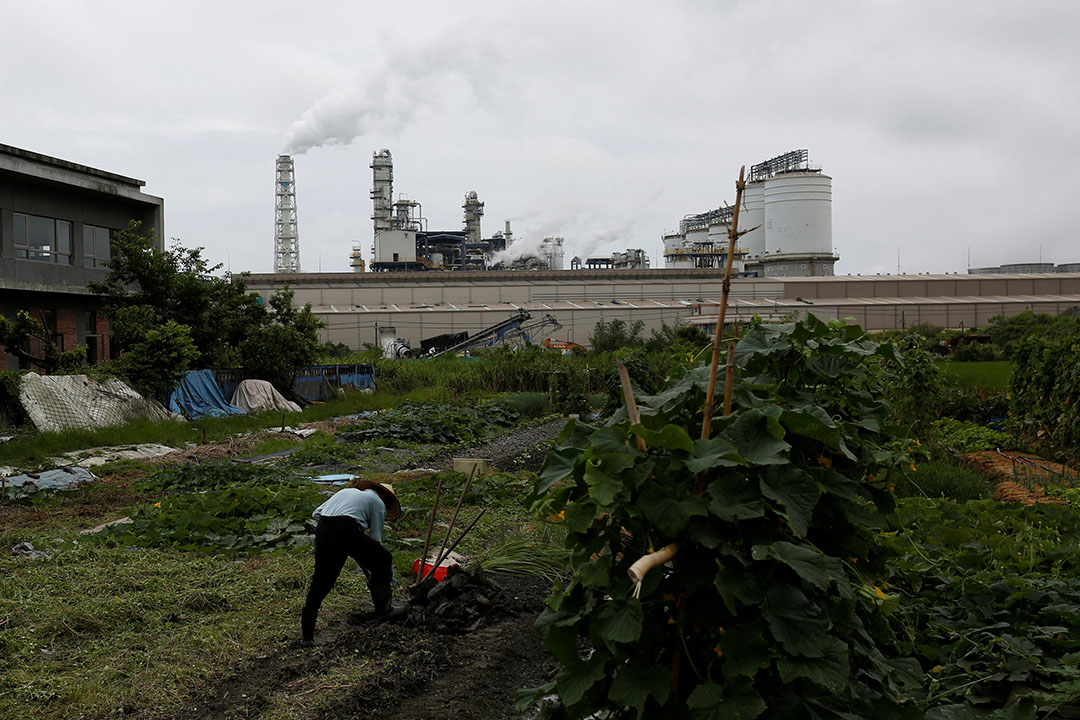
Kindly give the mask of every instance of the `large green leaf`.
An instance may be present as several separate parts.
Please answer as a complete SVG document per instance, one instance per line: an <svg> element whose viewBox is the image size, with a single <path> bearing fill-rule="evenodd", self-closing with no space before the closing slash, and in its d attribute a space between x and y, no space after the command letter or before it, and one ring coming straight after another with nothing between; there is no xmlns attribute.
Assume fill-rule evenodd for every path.
<svg viewBox="0 0 1080 720"><path fill-rule="evenodd" d="M543 643L560 663L566 664L577 661L578 657L577 646L577 634L574 624L578 621L578 616L569 616L546 607L534 624L535 628L543 633Z"/></svg>
<svg viewBox="0 0 1080 720"><path fill-rule="evenodd" d="M813 511L820 497L821 491L816 482L805 472L793 466L769 467L760 482L762 493L768 498L780 504L780 512L786 519L797 536L804 538L808 529Z"/></svg>
<svg viewBox="0 0 1080 720"><path fill-rule="evenodd" d="M849 683L850 675L849 649L846 643L835 637L829 636L824 639L824 651L822 655L814 658L790 657L778 659L777 669L783 682L789 683L798 678L804 677L834 693L838 693Z"/></svg>
<svg viewBox="0 0 1080 720"><path fill-rule="evenodd" d="M644 493L639 504L646 518L668 537L673 537L679 534L685 527L690 517L708 514L708 506L706 501L703 497L690 496L685 499L674 499L656 490L650 489L649 493Z"/></svg>
<svg viewBox="0 0 1080 720"><path fill-rule="evenodd" d="M788 409L783 410L780 420L788 432L814 439L826 444L830 449L838 449L842 435L841 430L832 420L826 411L817 406L810 405L802 408Z"/></svg>
<svg viewBox="0 0 1080 720"><path fill-rule="evenodd" d="M637 711L637 717L641 718L648 697L652 695L661 706L666 702L670 693L671 671L666 667L630 661L619 668L609 689L609 698L618 704L633 708Z"/></svg>
<svg viewBox="0 0 1080 720"><path fill-rule="evenodd" d="M680 450L686 452L694 452L694 443L683 428L669 423L659 431L653 431L641 426L630 426L629 432L644 439L648 448L655 449L660 448L670 450Z"/></svg>
<svg viewBox="0 0 1080 720"><path fill-rule="evenodd" d="M589 501L580 501L571 503L567 506L564 512L564 521L568 530L572 532L582 532L588 529L592 522L596 514L596 503Z"/></svg>
<svg viewBox="0 0 1080 720"><path fill-rule="evenodd" d="M556 687L560 696L565 704L569 706L578 703L593 686L599 680L605 676L603 659L599 653L595 653L589 661L585 662L579 660L565 665L556 676Z"/></svg>
<svg viewBox="0 0 1080 720"><path fill-rule="evenodd" d="M590 447L593 455L620 454L629 454L640 457L640 453L629 440L627 430L619 426L608 426L594 432L591 437Z"/></svg>
<svg viewBox="0 0 1080 720"><path fill-rule="evenodd" d="M755 575L736 565L724 565L717 561L718 571L714 580L714 585L721 597L728 611L732 614L738 614L740 606L747 606L754 607L761 604L763 597Z"/></svg>
<svg viewBox="0 0 1080 720"><path fill-rule="evenodd" d="M581 581L584 586L606 587L610 585L611 580L612 558L611 554L605 554L596 559L586 563L577 569Z"/></svg>
<svg viewBox="0 0 1080 720"><path fill-rule="evenodd" d="M706 683L695 688L687 699L687 706L692 709L691 716L697 720L751 720L759 716L766 708L766 703L748 680L741 679L722 686L718 684Z"/></svg>
<svg viewBox="0 0 1080 720"><path fill-rule="evenodd" d="M729 521L760 517L765 513L760 485L756 480L735 474L725 474L708 485L708 493L711 499L709 511L720 520Z"/></svg>
<svg viewBox="0 0 1080 720"><path fill-rule="evenodd" d="M624 485L618 474L633 466L635 461L634 457L627 454L604 454L591 456L585 463L584 480L589 486L589 493L595 501L602 506L609 506L624 491Z"/></svg>
<svg viewBox="0 0 1080 720"><path fill-rule="evenodd" d="M634 598L630 598L624 601L612 600L607 602L597 615L597 628L600 638L612 643L629 643L637 641L640 636L644 616L640 601Z"/></svg>
<svg viewBox="0 0 1080 720"><path fill-rule="evenodd" d="M847 577L842 575L842 567L835 563L829 563L830 559L835 560L812 548L783 541L766 546L761 545L753 547L753 556L756 561L769 557L786 564L801 578L815 587L825 591L832 582L839 582ZM836 573L838 566L841 571L841 576L837 577Z"/></svg>
<svg viewBox="0 0 1080 720"><path fill-rule="evenodd" d="M763 635L763 628L758 623L746 622L725 630L720 641L720 646L723 652L723 673L726 678L732 678L742 675L753 678L759 669L769 666L771 659L770 648Z"/></svg>
<svg viewBox="0 0 1080 720"><path fill-rule="evenodd" d="M772 636L791 654L814 658L823 657L827 633L831 626L823 611L794 586L784 585L768 591L762 615L767 619Z"/></svg>
<svg viewBox="0 0 1080 720"><path fill-rule="evenodd" d="M693 457L686 460L685 464L688 471L695 474L717 467L732 467L744 464L744 460L737 452L734 445L724 437L715 437L706 439L696 439L693 444Z"/></svg>
<svg viewBox="0 0 1080 720"><path fill-rule="evenodd" d="M572 474L575 465L581 456L581 451L573 447L549 451L534 490L534 495L539 496L544 494L556 484Z"/></svg>
<svg viewBox="0 0 1080 720"><path fill-rule="evenodd" d="M739 455L752 465L780 465L788 462L786 455L791 446L784 440L774 436L777 420L761 411L754 409L739 414L734 421L727 429L726 436L735 446Z"/></svg>

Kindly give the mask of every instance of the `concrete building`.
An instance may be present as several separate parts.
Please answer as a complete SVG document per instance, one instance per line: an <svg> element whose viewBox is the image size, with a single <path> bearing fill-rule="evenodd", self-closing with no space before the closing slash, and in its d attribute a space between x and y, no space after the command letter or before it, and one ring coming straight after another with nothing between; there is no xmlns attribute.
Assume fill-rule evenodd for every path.
<svg viewBox="0 0 1080 720"><path fill-rule="evenodd" d="M88 282L105 280L105 265L111 256L110 236L133 220L141 221L143 230L153 235L159 248L163 234L163 199L142 192L143 181L14 147L0 144L0 312L10 319L21 309L43 322L63 351L85 344L91 362L105 362L109 357L108 340L110 332L107 320L98 316L101 301L87 289ZM18 359L0 351L0 368L18 369Z"/></svg>
<svg viewBox="0 0 1080 720"><path fill-rule="evenodd" d="M615 270L583 271L416 273L255 274L248 278L248 287L267 298L287 284L299 306L310 302L314 313L327 322L321 339L357 348L376 343L378 327L392 326L416 348L422 339L453 332L476 332L526 308L535 318L550 313L564 326L555 336L585 345L599 320L643 321L647 333L665 323L714 324L722 290L722 272L714 269ZM824 320L851 317L866 329L902 328L919 322L954 328L985 326L991 317L1030 310L1056 314L1080 305L1080 274L1053 273L1038 275L931 275L738 278L732 281L728 319L746 322L756 316L775 319L812 313Z"/></svg>

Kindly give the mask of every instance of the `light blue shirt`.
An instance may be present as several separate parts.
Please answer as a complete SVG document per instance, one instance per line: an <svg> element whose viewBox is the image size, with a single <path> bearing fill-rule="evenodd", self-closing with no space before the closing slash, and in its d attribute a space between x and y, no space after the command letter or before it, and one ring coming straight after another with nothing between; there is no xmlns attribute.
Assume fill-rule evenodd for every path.
<svg viewBox="0 0 1080 720"><path fill-rule="evenodd" d="M379 495L373 490L361 490L354 488L346 488L337 492L312 512L312 517L317 521L322 517L348 516L357 521L365 532L373 539L381 543L382 541L386 510L385 504Z"/></svg>

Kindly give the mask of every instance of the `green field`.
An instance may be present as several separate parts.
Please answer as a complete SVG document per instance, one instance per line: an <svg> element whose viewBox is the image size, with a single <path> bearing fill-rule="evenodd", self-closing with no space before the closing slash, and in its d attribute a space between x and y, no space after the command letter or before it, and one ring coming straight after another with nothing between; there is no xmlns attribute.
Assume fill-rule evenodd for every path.
<svg viewBox="0 0 1080 720"><path fill-rule="evenodd" d="M981 388L997 391L1006 391L1012 370L1013 363L1009 361L992 361L958 362L943 360L937 363L945 375L959 383L962 387L975 388Z"/></svg>

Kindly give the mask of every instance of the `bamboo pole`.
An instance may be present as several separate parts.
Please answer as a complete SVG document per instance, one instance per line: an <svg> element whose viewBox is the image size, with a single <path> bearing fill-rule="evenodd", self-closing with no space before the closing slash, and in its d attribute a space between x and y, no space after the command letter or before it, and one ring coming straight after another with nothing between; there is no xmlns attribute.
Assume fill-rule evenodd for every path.
<svg viewBox="0 0 1080 720"><path fill-rule="evenodd" d="M718 319L713 340L713 352L702 427L702 438L707 439L711 433L711 422L714 411L716 383L718 373L719 353L730 289L731 274L736 241L739 235L738 228L739 213L742 201L742 195L745 188L745 165L740 170L739 178L736 184L736 198L729 235L729 245L724 276L722 286L722 297L718 315Z"/></svg>
<svg viewBox="0 0 1080 720"><path fill-rule="evenodd" d="M728 345L727 360L725 371L724 410L722 415L726 416L731 415L734 372L734 358L735 342L731 341Z"/></svg>
<svg viewBox="0 0 1080 720"><path fill-rule="evenodd" d="M473 528L488 509L484 506L478 514L465 528L455 541L447 548L445 552L435 559L436 561L431 573L434 573L445 559L448 558L458 545Z"/></svg>
<svg viewBox="0 0 1080 720"><path fill-rule="evenodd" d="M465 484L449 524L437 557L442 555L446 547L463 502L478 467L478 462L474 464ZM430 572L422 574L420 582L427 579L427 577L434 573L435 568L433 567ZM427 558L422 560L421 569Z"/></svg>
<svg viewBox="0 0 1080 720"><path fill-rule="evenodd" d="M437 487L431 517L429 521L424 545L416 580L416 584L419 584L424 573L424 566L427 561L428 552L430 548L430 542L437 513L441 496L441 490L443 483L443 475L440 473Z"/></svg>
<svg viewBox="0 0 1080 720"><path fill-rule="evenodd" d="M621 361L617 361L617 366L628 415L632 425L641 425L640 415L633 394L627 369ZM643 437L637 435L637 445L640 450L645 451L647 446Z"/></svg>

